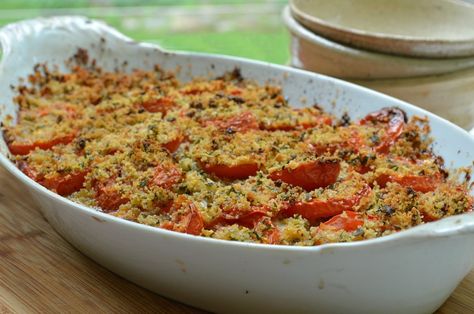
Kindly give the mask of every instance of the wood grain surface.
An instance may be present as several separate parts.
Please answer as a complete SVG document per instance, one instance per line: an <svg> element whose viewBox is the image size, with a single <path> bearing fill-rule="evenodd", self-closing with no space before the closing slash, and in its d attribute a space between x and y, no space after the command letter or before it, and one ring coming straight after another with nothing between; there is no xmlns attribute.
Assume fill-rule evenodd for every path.
<svg viewBox="0 0 474 314"><path fill-rule="evenodd" d="M201 311L156 295L125 280L100 266L76 250L53 230L40 214L36 205L23 189L22 185L0 167L0 313L105 313L109 312L118 313L202 313ZM474 313L474 270L464 280L438 312L443 313Z"/></svg>

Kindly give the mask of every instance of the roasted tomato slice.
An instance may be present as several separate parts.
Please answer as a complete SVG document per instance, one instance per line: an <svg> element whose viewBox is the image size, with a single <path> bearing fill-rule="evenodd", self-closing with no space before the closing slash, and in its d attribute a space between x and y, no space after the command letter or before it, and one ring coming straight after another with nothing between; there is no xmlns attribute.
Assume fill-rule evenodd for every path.
<svg viewBox="0 0 474 314"><path fill-rule="evenodd" d="M398 108L393 107L391 108L384 108L368 115L360 121L360 125L364 125L368 123L382 123L387 124L385 137L381 139L380 143L375 149L377 152L385 154L389 152L390 147L395 143L402 133L406 122L406 114L402 110Z"/></svg>
<svg viewBox="0 0 474 314"><path fill-rule="evenodd" d="M280 233L278 229L272 224L270 228L265 232L265 235L267 239L266 243L269 244L279 244L280 242Z"/></svg>
<svg viewBox="0 0 474 314"><path fill-rule="evenodd" d="M250 229L254 228L257 223L264 217L265 217L268 211L268 208L262 207L253 207L249 210L244 211L238 208L235 208L223 210L220 216L210 223L208 227L211 228L217 225L228 225L237 224L246 227Z"/></svg>
<svg viewBox="0 0 474 314"><path fill-rule="evenodd" d="M341 168L339 161L330 159L324 160L317 160L304 163L293 169L288 169L288 168L270 173L269 176L274 181L280 180L291 185L299 186L308 191L311 191L317 188L325 187L336 182Z"/></svg>
<svg viewBox="0 0 474 314"><path fill-rule="evenodd" d="M159 98L155 98L149 99L140 104L146 111L154 113L159 112L163 114L164 117L169 110L173 109L176 105L175 101L170 97L163 97Z"/></svg>
<svg viewBox="0 0 474 314"><path fill-rule="evenodd" d="M43 185L49 189L57 192L59 195L66 196L78 191L82 188L85 181L85 177L89 171L82 171L74 173L58 176L60 175L50 178L45 178L42 182Z"/></svg>
<svg viewBox="0 0 474 314"><path fill-rule="evenodd" d="M184 137L182 136L178 136L177 138L169 142L162 145L164 148L168 150L171 154L175 152L179 147L184 140Z"/></svg>
<svg viewBox="0 0 474 314"><path fill-rule="evenodd" d="M251 130L255 130L259 128L258 123L254 115L250 112L243 112L241 114L226 120L220 119L216 119L203 121L205 126L214 125L220 129L224 131L239 132L243 133Z"/></svg>
<svg viewBox="0 0 474 314"><path fill-rule="evenodd" d="M57 174L52 176L48 176L48 178L38 175L37 171L32 168L25 162L21 162L18 166L21 171L25 173L25 174L45 187L57 193L62 196L67 196L81 189L85 181L85 177L88 172L87 170L75 172L67 174Z"/></svg>
<svg viewBox="0 0 474 314"><path fill-rule="evenodd" d="M53 139L44 141L26 141L22 142L22 141L15 140L9 143L8 142L8 147L11 153L15 155L26 155L30 153L33 149L39 148L45 150L51 149L53 147L60 144L67 144L73 141L77 133L72 133L64 136L57 137Z"/></svg>
<svg viewBox="0 0 474 314"><path fill-rule="evenodd" d="M161 227L166 229L189 234L196 235L200 235L204 227L204 222L202 217L200 213L192 201L188 200L185 196L180 195L174 202L170 210L171 216L171 220L161 225Z"/></svg>
<svg viewBox="0 0 474 314"><path fill-rule="evenodd" d="M154 170L154 174L152 180L150 181L150 185L155 185L161 187L165 189L172 189L174 185L180 181L182 177L182 173L176 165L170 163L166 165L160 165L156 166Z"/></svg>
<svg viewBox="0 0 474 314"><path fill-rule="evenodd" d="M31 167L28 163L24 161L21 161L17 163L18 168L26 175L32 179L36 181L37 181L40 179L36 170Z"/></svg>
<svg viewBox="0 0 474 314"><path fill-rule="evenodd" d="M363 225L364 221L360 214L356 212L352 211L345 211L340 214L333 217L327 221L319 225L319 228L323 230L344 230L348 232L354 231Z"/></svg>
<svg viewBox="0 0 474 314"><path fill-rule="evenodd" d="M248 177L256 175L259 169L258 163L252 163L235 165L231 166L218 164L214 165L202 163L200 163L201 168L206 172L215 176L221 179L235 180L244 179L248 178Z"/></svg>
<svg viewBox="0 0 474 314"><path fill-rule="evenodd" d="M433 191L443 182L443 178L442 174L438 173L433 175L420 176L416 175L394 176L384 174L377 177L376 181L382 188L385 187L388 182L394 182L406 187L411 187L413 190L424 193Z"/></svg>
<svg viewBox="0 0 474 314"><path fill-rule="evenodd" d="M423 211L421 211L423 215L423 221L427 223L430 222L436 221L440 219L440 218L434 216L429 213L429 212L421 210Z"/></svg>
<svg viewBox="0 0 474 314"><path fill-rule="evenodd" d="M261 232L264 238L261 240L265 243L270 244L279 244L280 242L280 232L278 228L274 225L270 217L266 216L264 216L255 224L260 226L256 226L254 229L255 232ZM261 226L263 226L263 231L261 227Z"/></svg>
<svg viewBox="0 0 474 314"><path fill-rule="evenodd" d="M122 196L119 191L118 192L114 186L115 180L114 178L110 178L105 182L95 182L94 187L96 193L95 197L96 201L100 208L101 208L106 212L110 212L114 211L118 209L120 205L127 203L130 200L127 198Z"/></svg>
<svg viewBox="0 0 474 314"><path fill-rule="evenodd" d="M339 198L324 200L314 199L307 202L302 202L302 201L290 204L280 212L280 216L287 217L291 217L295 215L300 215L304 218L308 219L312 224L316 223L320 219L334 216L346 211L352 210L354 206L358 205L362 198L370 193L371 189L367 184L360 192L348 198L339 199Z"/></svg>

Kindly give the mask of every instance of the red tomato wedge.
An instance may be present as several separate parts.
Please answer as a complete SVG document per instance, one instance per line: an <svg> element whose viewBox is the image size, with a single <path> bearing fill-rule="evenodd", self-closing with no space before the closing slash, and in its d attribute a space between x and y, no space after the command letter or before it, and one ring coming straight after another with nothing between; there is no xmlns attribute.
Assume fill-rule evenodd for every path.
<svg viewBox="0 0 474 314"><path fill-rule="evenodd" d="M40 179L36 170L29 166L27 162L23 161L21 161L17 163L18 168L26 175L30 178L36 181L37 181Z"/></svg>
<svg viewBox="0 0 474 314"><path fill-rule="evenodd" d="M155 185L161 187L165 189L172 189L174 185L178 183L182 179L182 174L178 167L172 163L168 165L159 165L155 167L154 172L153 178L150 182L151 185Z"/></svg>
<svg viewBox="0 0 474 314"><path fill-rule="evenodd" d="M200 214L197 210L193 210L180 219L179 224L183 224L186 226L184 232L188 234L198 235L201 234L204 224L203 220Z"/></svg>
<svg viewBox="0 0 474 314"><path fill-rule="evenodd" d="M320 219L334 216L346 211L352 210L354 206L358 205L362 198L370 193L371 189L367 184L360 192L350 197L343 199L332 199L324 200L314 199L307 202L297 202L293 204L290 204L280 212L280 216L287 217L291 217L295 215L301 215L302 217L307 219L313 224Z"/></svg>
<svg viewBox="0 0 474 314"><path fill-rule="evenodd" d="M280 234L279 229L272 225L272 227L266 230L265 235L267 238L266 244L279 244L280 240Z"/></svg>
<svg viewBox="0 0 474 314"><path fill-rule="evenodd" d="M17 155L26 155L35 149L38 148L45 150L51 149L53 147L60 144L67 144L73 141L76 135L75 132L64 136L58 137L53 139L44 141L32 141L34 142L29 141L23 142L13 141L8 144L9 149L12 154Z"/></svg>
<svg viewBox="0 0 474 314"><path fill-rule="evenodd" d="M155 203L156 206L159 207L162 213L169 213L171 210L174 202L172 201L174 200L170 200L160 203Z"/></svg>
<svg viewBox="0 0 474 314"><path fill-rule="evenodd" d="M175 101L170 97L163 97L159 98L155 98L144 101L141 105L146 111L154 113L159 112L163 114L163 116L176 105Z"/></svg>
<svg viewBox="0 0 474 314"><path fill-rule="evenodd" d="M202 217L200 213L194 204L183 196L178 196L178 197L173 204L170 210L172 216L172 220L163 224L161 227L169 230L195 235L200 235L204 227L204 222Z"/></svg>
<svg viewBox="0 0 474 314"><path fill-rule="evenodd" d="M119 191L116 190L113 185L116 179L111 178L105 182L97 182L93 185L96 192L95 198L99 206L106 212L110 212L114 211L118 209L120 205L127 203L129 199L122 196Z"/></svg>
<svg viewBox="0 0 474 314"><path fill-rule="evenodd" d="M333 217L327 221L319 225L319 228L323 230L344 230L350 232L354 231L360 227L364 224L364 220L357 212L351 211L345 211L340 214Z"/></svg>
<svg viewBox="0 0 474 314"><path fill-rule="evenodd" d="M358 166L354 166L353 169L357 172L361 174L364 174L372 170L370 166L366 165L360 165Z"/></svg>
<svg viewBox="0 0 474 314"><path fill-rule="evenodd" d="M430 222L435 221L441 219L433 216L428 212L424 210L421 211L423 215L423 221L427 223L428 222Z"/></svg>
<svg viewBox="0 0 474 314"><path fill-rule="evenodd" d="M274 181L280 180L291 185L299 186L308 191L311 191L317 188L328 186L336 182L341 168L339 162L335 160L317 160L304 163L293 169L285 169L273 172L268 175Z"/></svg>
<svg viewBox="0 0 474 314"><path fill-rule="evenodd" d="M203 122L205 126L214 125L220 129L226 131L239 132L244 133L250 130L254 130L259 129L259 125L254 115L250 112L243 112L241 114L226 120L220 119L207 120Z"/></svg>
<svg viewBox="0 0 474 314"><path fill-rule="evenodd" d="M388 182L394 182L406 187L411 187L413 190L424 193L434 191L443 181L443 176L439 173L429 176L425 176L411 175L399 176L381 175L375 180L383 189Z"/></svg>
<svg viewBox="0 0 474 314"><path fill-rule="evenodd" d="M67 175L44 179L42 182L43 185L49 189L57 192L59 195L66 196L78 191L82 188L85 181L85 177L89 171L82 171L80 172L72 173Z"/></svg>
<svg viewBox="0 0 474 314"><path fill-rule="evenodd" d="M171 154L175 152L179 147L184 140L184 137L180 136L177 137L177 138L169 142L162 145L164 148L168 150Z"/></svg>
<svg viewBox="0 0 474 314"><path fill-rule="evenodd" d="M272 221L269 217L265 216L260 219L256 224L261 223L265 224L265 228L262 233L263 233L263 236L267 239L263 239L263 242L269 244L279 244L280 242L280 232L278 228L274 225Z"/></svg>
<svg viewBox="0 0 474 314"><path fill-rule="evenodd" d="M32 168L26 162L22 162L18 164L19 169L29 177L36 181L45 187L57 193L62 196L67 196L81 189L85 181L85 176L87 175L88 171L85 170L68 174L58 174L52 177L45 178L45 177L38 175L37 171Z"/></svg>
<svg viewBox="0 0 474 314"><path fill-rule="evenodd" d="M256 163L241 164L232 166L222 165L219 164L213 165L202 163L200 163L201 168L206 172L215 176L221 179L235 180L244 179L249 178L247 177L254 176L258 172L259 168L258 164Z"/></svg>
<svg viewBox="0 0 474 314"><path fill-rule="evenodd" d="M265 217L267 212L268 212L268 208L253 208L249 210L245 211L235 208L227 210L223 210L222 214L208 225L208 229L220 224L223 225L228 225L237 224L246 227L250 229L254 228L257 223L263 218Z"/></svg>
<svg viewBox="0 0 474 314"><path fill-rule="evenodd" d="M402 133L405 125L406 116L404 112L400 109L392 107L393 108L386 108L372 113L368 115L360 121L360 125L364 125L368 123L382 123L387 124L385 137L381 141L380 143L375 149L377 152L385 154L389 152L390 147L395 143Z"/></svg>

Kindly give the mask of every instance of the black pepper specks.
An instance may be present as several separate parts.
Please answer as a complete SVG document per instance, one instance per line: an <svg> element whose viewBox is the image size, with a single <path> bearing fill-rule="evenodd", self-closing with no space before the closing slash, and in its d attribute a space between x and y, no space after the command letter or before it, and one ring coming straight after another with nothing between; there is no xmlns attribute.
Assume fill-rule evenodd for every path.
<svg viewBox="0 0 474 314"><path fill-rule="evenodd" d="M382 209L383 213L389 216L393 215L395 213L395 209L392 207L388 205L383 205L381 209Z"/></svg>

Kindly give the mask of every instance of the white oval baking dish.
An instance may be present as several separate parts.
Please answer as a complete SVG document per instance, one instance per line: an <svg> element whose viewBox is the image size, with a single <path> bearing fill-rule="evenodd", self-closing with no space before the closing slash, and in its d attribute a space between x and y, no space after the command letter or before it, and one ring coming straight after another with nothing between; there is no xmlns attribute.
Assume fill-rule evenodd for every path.
<svg viewBox="0 0 474 314"><path fill-rule="evenodd" d="M0 139L0 164L15 176L33 196L45 217L60 234L79 250L110 270L140 285L167 297L214 312L243 313L307 313L311 312L332 313L430 313L442 304L474 264L474 213L452 217L385 237L361 242L330 244L314 247L274 246L223 241L182 234L125 221L72 202L46 189L27 177L8 160L6 144ZM385 106L398 106L411 115L429 116L431 122L435 151L443 156L449 166L471 166L474 159L474 139L464 130L430 113L398 100L349 83L317 74L266 63L236 58L203 54L166 52L154 45L137 43L101 23L77 17L58 17L30 20L7 26L0 31L3 58L0 65L0 120L8 114L15 116L10 85L18 84L18 78L26 76L37 62L60 65L80 48L87 49L90 57L103 67L113 69L127 61L130 68L148 68L157 63L168 69L181 68L179 78L188 80L191 75L216 75L239 66L244 77L254 79L262 83L269 81L283 86L285 95L297 106L316 102L327 110L339 114L346 110L352 117L357 118Z"/></svg>

